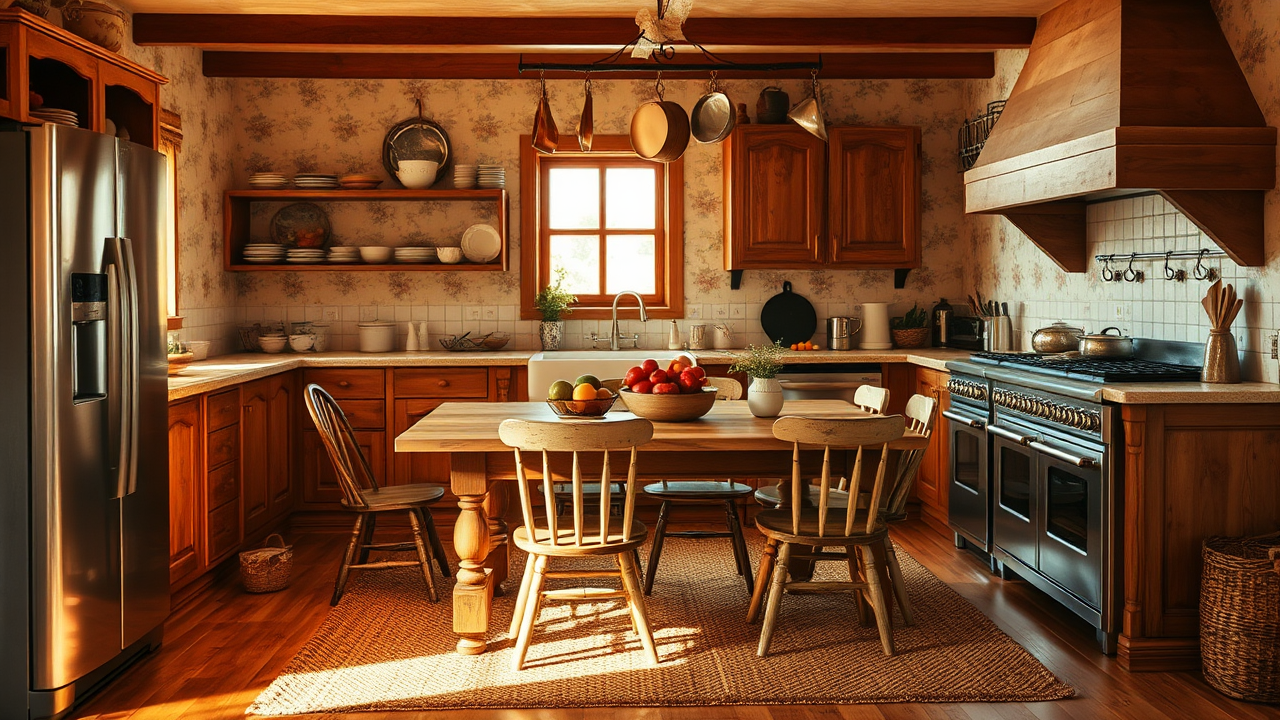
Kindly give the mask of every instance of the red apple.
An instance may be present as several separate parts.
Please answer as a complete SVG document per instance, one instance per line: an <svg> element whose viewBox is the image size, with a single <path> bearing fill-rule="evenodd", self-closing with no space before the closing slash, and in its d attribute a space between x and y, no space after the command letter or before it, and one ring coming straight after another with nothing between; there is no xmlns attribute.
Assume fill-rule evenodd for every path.
<svg viewBox="0 0 1280 720"><path fill-rule="evenodd" d="M688 371L695 373L696 377L703 380L706 376L705 370L700 366L694 366L689 368L688 367Z"/></svg>
<svg viewBox="0 0 1280 720"><path fill-rule="evenodd" d="M648 376L641 366L634 366L628 370L624 377L623 384L628 387L631 387Z"/></svg>
<svg viewBox="0 0 1280 720"><path fill-rule="evenodd" d="M630 387L630 391L641 394L649 394L653 391L654 385L653 383L647 380L641 380Z"/></svg>
<svg viewBox="0 0 1280 720"><path fill-rule="evenodd" d="M660 368L656 360L650 359L645 359L641 365L641 367L647 376Z"/></svg>
<svg viewBox="0 0 1280 720"><path fill-rule="evenodd" d="M663 383L655 384L653 387L653 394L680 394L680 389L676 383L670 382L665 382Z"/></svg>
<svg viewBox="0 0 1280 720"><path fill-rule="evenodd" d="M701 379L694 373L692 367L682 372L679 376L678 383L682 393L691 393L699 391L702 386Z"/></svg>
<svg viewBox="0 0 1280 720"><path fill-rule="evenodd" d="M665 383L669 381L669 376L667 372L660 369L655 369L649 376L649 380L655 385Z"/></svg>

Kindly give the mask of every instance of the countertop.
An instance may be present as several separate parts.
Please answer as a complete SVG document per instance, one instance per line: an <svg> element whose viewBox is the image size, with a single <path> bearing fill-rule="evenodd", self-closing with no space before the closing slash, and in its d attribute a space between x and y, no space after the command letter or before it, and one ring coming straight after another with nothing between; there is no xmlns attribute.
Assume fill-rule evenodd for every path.
<svg viewBox="0 0 1280 720"><path fill-rule="evenodd" d="M1101 392L1101 400L1122 404L1229 404L1244 403L1253 404L1280 403L1280 384L1260 382L1245 382L1234 384L1215 384L1195 382L1159 382L1155 383L1121 383L1104 385Z"/></svg>

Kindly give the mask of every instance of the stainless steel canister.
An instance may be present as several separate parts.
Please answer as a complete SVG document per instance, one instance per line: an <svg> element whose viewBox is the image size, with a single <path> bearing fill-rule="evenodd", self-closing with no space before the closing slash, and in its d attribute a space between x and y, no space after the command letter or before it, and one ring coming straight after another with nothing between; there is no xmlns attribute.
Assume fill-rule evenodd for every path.
<svg viewBox="0 0 1280 720"><path fill-rule="evenodd" d="M688 348L691 350L701 350L707 348L706 339L706 325L702 324L689 325L689 331Z"/></svg>
<svg viewBox="0 0 1280 720"><path fill-rule="evenodd" d="M853 337L861 328L862 323L860 319L855 317L846 317L835 316L827 318L827 347L831 350L853 350Z"/></svg>

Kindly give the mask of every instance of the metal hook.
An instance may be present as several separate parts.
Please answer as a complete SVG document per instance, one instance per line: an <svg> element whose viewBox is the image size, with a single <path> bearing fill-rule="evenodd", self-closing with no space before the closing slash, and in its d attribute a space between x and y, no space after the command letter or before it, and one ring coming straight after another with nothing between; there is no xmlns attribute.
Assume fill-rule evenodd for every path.
<svg viewBox="0 0 1280 720"><path fill-rule="evenodd" d="M655 92L660 103L664 100L664 95L665 87L662 81L662 71L658 70L656 75L655 88Z"/></svg>
<svg viewBox="0 0 1280 720"><path fill-rule="evenodd" d="M417 97L415 100L415 105L417 116L420 121L425 120L423 113L423 103L421 97Z"/></svg>
<svg viewBox="0 0 1280 720"><path fill-rule="evenodd" d="M1166 280L1181 282L1186 280L1187 274L1185 270L1181 269L1175 269L1170 268L1169 263L1174 251L1167 251L1165 256L1164 275Z"/></svg>
<svg viewBox="0 0 1280 720"><path fill-rule="evenodd" d="M545 81L545 70L540 70L539 72L540 88L541 98L547 98L547 93Z"/></svg>
<svg viewBox="0 0 1280 720"><path fill-rule="evenodd" d="M1217 272L1214 268L1203 266L1202 261L1210 251L1206 248L1202 248L1199 252L1194 270L1194 276L1197 280L1212 281L1216 280L1218 276Z"/></svg>
<svg viewBox="0 0 1280 720"><path fill-rule="evenodd" d="M1101 272L1101 276L1104 281L1109 282L1115 278L1115 274L1111 267L1111 263L1114 258L1114 255L1110 255L1103 259L1104 266Z"/></svg>
<svg viewBox="0 0 1280 720"><path fill-rule="evenodd" d="M719 86L717 78L719 72L715 70L711 70L708 85L708 93L718 92Z"/></svg>
<svg viewBox="0 0 1280 720"><path fill-rule="evenodd" d="M818 72L817 68L811 68L811 77L812 83L813 95L816 99L818 96Z"/></svg>
<svg viewBox="0 0 1280 720"><path fill-rule="evenodd" d="M1136 259L1136 253L1131 253L1128 266L1123 273L1123 279L1128 282L1141 282L1143 278L1143 272L1136 270L1133 266L1133 264Z"/></svg>

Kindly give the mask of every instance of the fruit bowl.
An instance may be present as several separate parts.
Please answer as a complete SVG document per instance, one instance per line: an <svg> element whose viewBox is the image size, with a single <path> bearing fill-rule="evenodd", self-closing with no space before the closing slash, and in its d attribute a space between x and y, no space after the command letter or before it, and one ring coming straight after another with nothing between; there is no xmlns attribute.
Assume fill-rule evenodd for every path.
<svg viewBox="0 0 1280 720"><path fill-rule="evenodd" d="M548 404L558 417L566 418L594 418L603 417L618 399L615 395L607 398L583 400L546 400Z"/></svg>
<svg viewBox="0 0 1280 720"><path fill-rule="evenodd" d="M715 387L703 387L700 392L675 394L652 394L636 393L624 387L619 394L624 400L628 409L637 416L660 422L682 422L694 420L708 413L716 401L717 391Z"/></svg>

